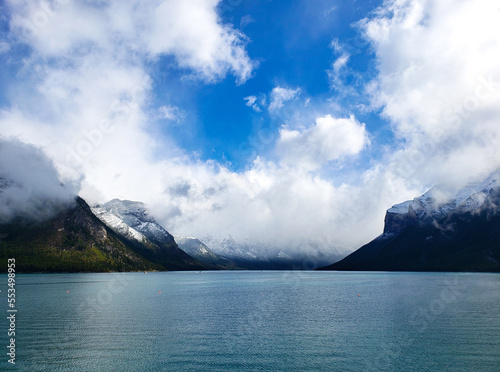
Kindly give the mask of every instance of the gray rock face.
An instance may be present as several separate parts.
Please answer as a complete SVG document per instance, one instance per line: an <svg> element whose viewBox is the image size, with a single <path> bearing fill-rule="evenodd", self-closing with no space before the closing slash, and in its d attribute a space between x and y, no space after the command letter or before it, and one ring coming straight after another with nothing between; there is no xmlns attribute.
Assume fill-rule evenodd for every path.
<svg viewBox="0 0 500 372"><path fill-rule="evenodd" d="M384 229L383 234L397 234L402 231L406 228L418 222L418 217L410 206L407 213L401 214L403 213L395 213L388 211L386 213L384 225Z"/></svg>

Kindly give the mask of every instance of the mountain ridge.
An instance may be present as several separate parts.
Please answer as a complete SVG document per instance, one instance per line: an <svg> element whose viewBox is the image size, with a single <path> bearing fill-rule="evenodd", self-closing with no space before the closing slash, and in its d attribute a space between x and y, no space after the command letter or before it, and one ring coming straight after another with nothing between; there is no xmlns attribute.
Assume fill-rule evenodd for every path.
<svg viewBox="0 0 500 372"><path fill-rule="evenodd" d="M435 195L440 193L439 187L430 190L418 198L395 205L386 211L384 231L381 235L341 260L319 270L362 271L473 271L500 272L500 175L498 170L484 181L468 185L460 190L452 197L442 202Z"/></svg>
<svg viewBox="0 0 500 372"><path fill-rule="evenodd" d="M77 196L74 201L58 214L42 222L18 218L6 224L0 225L0 231L3 237L0 241L0 263L11 257L16 257L16 267L19 272L35 272L130 271L157 270L163 267L146 259L132 250L121 237L106 226L96 217L92 213L86 202ZM2 264L2 271L8 266Z"/></svg>
<svg viewBox="0 0 500 372"><path fill-rule="evenodd" d="M176 254L180 254L179 250L206 266L207 269L234 269L238 268L236 264L230 260L214 253L202 242L198 239L193 237L183 237L179 236L175 237L171 234L151 216L144 203L135 201L115 199L106 203L93 206L92 210L103 222L116 231L120 231L131 239L141 241L145 239L150 241L155 244L175 250Z"/></svg>

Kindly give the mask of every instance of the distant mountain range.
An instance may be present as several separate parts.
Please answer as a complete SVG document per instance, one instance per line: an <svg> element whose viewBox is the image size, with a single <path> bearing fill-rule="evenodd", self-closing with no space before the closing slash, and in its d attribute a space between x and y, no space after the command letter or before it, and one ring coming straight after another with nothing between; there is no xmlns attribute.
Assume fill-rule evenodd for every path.
<svg viewBox="0 0 500 372"><path fill-rule="evenodd" d="M195 258L207 265L211 265L217 268L222 269L235 269L240 268L236 263L229 259L223 256L217 254L213 252L210 248L197 238L189 236L188 237L178 236L174 236L175 240L181 249L187 253L194 258Z"/></svg>
<svg viewBox="0 0 500 372"><path fill-rule="evenodd" d="M0 271L6 271L8 258L16 257L18 272L77 272L175 270L264 269L312 269L307 264L311 262L326 264L324 256L292 256L282 251L277 253L267 247L234 240L229 236L225 238L203 237L203 241L195 237L173 236L151 216L143 203L116 199L101 205L89 206L80 196L71 201L43 200L23 209L22 215L0 222ZM452 198L445 198L450 194L439 185L419 197L387 209L383 234L340 261L320 269L324 270L387 271L481 271L500 272L500 170L484 181L469 185L455 193ZM12 183L0 177L0 194L8 191ZM31 219L29 211L34 213Z"/></svg>
<svg viewBox="0 0 500 372"><path fill-rule="evenodd" d="M154 218L150 216L144 204L140 202L126 201L115 199L102 205L97 205L92 208L93 213L98 217L109 227L119 234L123 235L132 240L141 241L148 240L157 244L170 244L175 241L179 248L203 264L209 269L235 269L239 268L254 269L289 269L297 267L297 260L283 254L277 257L268 257L264 246L247 245L234 241L231 237L223 239L222 242L216 241L211 237L205 237L203 242L198 238L190 236L171 236ZM222 254L214 252L207 244L217 246Z"/></svg>
<svg viewBox="0 0 500 372"><path fill-rule="evenodd" d="M237 241L230 236L216 238L212 236L205 236L203 239L207 245L217 247L217 251L230 259L239 266L247 269L264 270L278 270L299 268L300 261L283 254L281 257L275 255L269 256L267 246L253 242Z"/></svg>
<svg viewBox="0 0 500 372"><path fill-rule="evenodd" d="M200 239L215 252L235 262L239 267L256 270L309 270L322 265L327 265L340 255L334 249L329 255L324 246L319 245L312 239L291 240L288 247L277 247L265 242L258 241L258 237L241 238L234 238L230 235L222 231L219 236L205 235Z"/></svg>
<svg viewBox="0 0 500 372"><path fill-rule="evenodd" d="M461 271L484 272L500 272L500 172L496 172L484 181L472 184L460 190L450 199L442 200L447 191L439 187L435 187L416 199L393 206L386 212L384 233L338 262L320 269L323 270L356 271Z"/></svg>
<svg viewBox="0 0 500 372"><path fill-rule="evenodd" d="M237 265L232 261L214 253L204 244L196 238L192 237L173 236L158 223L149 213L144 203L117 199L114 199L102 205L97 205L92 208L93 213L105 223L105 224L116 232L140 243L148 240L157 245L165 248L172 247L185 253L196 260L202 263L206 269L236 269ZM174 252L169 252L170 257Z"/></svg>

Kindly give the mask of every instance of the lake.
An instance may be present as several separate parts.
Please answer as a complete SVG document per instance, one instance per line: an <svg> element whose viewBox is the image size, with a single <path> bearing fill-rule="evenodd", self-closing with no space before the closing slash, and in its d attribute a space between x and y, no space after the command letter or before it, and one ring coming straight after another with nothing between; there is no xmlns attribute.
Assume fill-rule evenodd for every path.
<svg viewBox="0 0 500 372"><path fill-rule="evenodd" d="M500 274L431 273L285 272L226 271L222 272L201 272L70 274L25 274L16 276L16 366L9 365L5 351L0 360L0 370L33 371L420 371L500 371ZM0 340L4 351L8 345L7 298L7 276L1 275L0 311L4 313Z"/></svg>

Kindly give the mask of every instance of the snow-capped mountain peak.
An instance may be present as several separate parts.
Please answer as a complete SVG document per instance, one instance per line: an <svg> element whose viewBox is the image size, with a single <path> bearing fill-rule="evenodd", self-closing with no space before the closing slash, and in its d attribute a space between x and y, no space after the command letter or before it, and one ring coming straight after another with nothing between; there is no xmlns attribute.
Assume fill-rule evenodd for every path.
<svg viewBox="0 0 500 372"><path fill-rule="evenodd" d="M481 181L470 183L464 187L453 193L448 192L443 186L435 186L421 196L409 201L395 205L388 209L386 215L384 233L397 233L409 225L417 221L434 220L442 218L455 212L463 213L476 211L487 201L488 197L493 189L500 187L500 169Z"/></svg>
<svg viewBox="0 0 500 372"><path fill-rule="evenodd" d="M135 231L137 231L150 240L156 243L165 243L170 244L174 243L174 239L172 235L160 225L156 221L149 213L144 203L125 200L114 199L102 205L102 209L115 216Z"/></svg>
<svg viewBox="0 0 500 372"><path fill-rule="evenodd" d="M470 183L456 192L451 194L441 186L435 186L421 196L409 201L392 206L387 212L393 214L414 214L418 217L422 217L426 215L441 216L458 209L463 212L474 210L482 204L490 191L500 185L500 170L494 173L484 180L477 182Z"/></svg>

